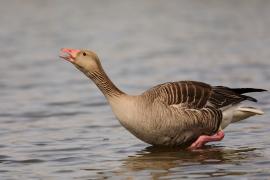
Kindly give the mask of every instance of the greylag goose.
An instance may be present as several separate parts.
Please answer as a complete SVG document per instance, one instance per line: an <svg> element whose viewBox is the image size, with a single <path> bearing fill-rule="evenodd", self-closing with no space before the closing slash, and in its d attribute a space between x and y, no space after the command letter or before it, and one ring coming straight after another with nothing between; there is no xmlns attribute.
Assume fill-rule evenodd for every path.
<svg viewBox="0 0 270 180"><path fill-rule="evenodd" d="M211 86L203 82L189 81L168 82L163 84L158 85L146 91L140 95L128 95L115 86L103 69L98 57L94 52L87 50L83 50L62 48L60 57L72 63L77 68L93 81L102 92L106 98L111 107L113 112L121 124L129 131L138 138L147 143L159 146L174 146L193 149L200 148L209 142L222 140L224 136L223 129L230 124L247 118L254 115L260 115L264 112L256 107L245 106L242 102L246 100L257 102L255 98L243 94L246 93L267 91L263 89L247 88L232 88L221 86Z"/></svg>

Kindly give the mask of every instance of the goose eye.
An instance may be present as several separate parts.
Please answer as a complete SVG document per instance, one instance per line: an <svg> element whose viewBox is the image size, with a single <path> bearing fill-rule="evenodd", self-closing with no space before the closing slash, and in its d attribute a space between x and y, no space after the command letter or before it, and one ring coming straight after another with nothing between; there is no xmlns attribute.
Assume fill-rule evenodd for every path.
<svg viewBox="0 0 270 180"><path fill-rule="evenodd" d="M83 56L86 56L86 54L87 53L83 52Z"/></svg>

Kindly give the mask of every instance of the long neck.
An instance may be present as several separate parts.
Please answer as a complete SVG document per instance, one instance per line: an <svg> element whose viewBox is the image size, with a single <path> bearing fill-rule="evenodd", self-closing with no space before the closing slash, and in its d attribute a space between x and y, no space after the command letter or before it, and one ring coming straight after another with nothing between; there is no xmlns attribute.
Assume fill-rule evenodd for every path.
<svg viewBox="0 0 270 180"><path fill-rule="evenodd" d="M121 91L121 90L117 88L107 75L103 69L101 65L100 66L98 70L93 72L89 72L89 71L85 73L89 78L93 80L93 81L102 92L105 96L107 99L113 97L117 97L125 93Z"/></svg>

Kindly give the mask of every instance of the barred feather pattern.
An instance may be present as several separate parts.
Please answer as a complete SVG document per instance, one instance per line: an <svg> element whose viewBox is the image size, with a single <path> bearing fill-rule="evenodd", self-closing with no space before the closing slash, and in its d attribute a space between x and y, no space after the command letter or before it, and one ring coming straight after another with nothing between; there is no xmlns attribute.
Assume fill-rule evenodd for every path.
<svg viewBox="0 0 270 180"><path fill-rule="evenodd" d="M234 90L227 87L221 86L211 86L205 83L193 81L179 81L177 82L170 82L158 85L150 89L143 94L150 102L154 102L157 104L164 104L166 108L170 110L170 114L174 114L173 118L178 121L181 125L181 129L195 129L197 133L192 134L196 140L196 134L202 135L203 134L209 135L213 134L217 132L220 126L222 119L222 108L239 103L245 100L257 101L254 98L238 93L239 89ZM250 89L253 91L261 91L263 90L257 89ZM193 138L189 137L188 139Z"/></svg>
<svg viewBox="0 0 270 180"><path fill-rule="evenodd" d="M204 107L211 94L211 89L213 88L207 84L199 82L191 81L182 81L178 82L171 82L162 84L153 88L152 87L152 91L156 91L156 93L155 93L159 99L169 105L179 105L184 106L188 108L200 108Z"/></svg>
<svg viewBox="0 0 270 180"><path fill-rule="evenodd" d="M158 98L165 103L169 105L177 105L184 106L188 108L192 108L199 109L207 106L211 106L217 109L230 105L236 104L244 100L248 100L256 102L256 99L252 98L252 97L237 93L238 92L233 90L235 89L231 89L227 87L221 86L211 86L205 83L194 81L180 81L176 82L170 82L158 85L148 90L143 94L151 94L150 96L155 97L153 98Z"/></svg>
<svg viewBox="0 0 270 180"><path fill-rule="evenodd" d="M101 71L88 72L84 73L91 79L92 79L97 86L102 92L106 97L117 97L125 93L123 93L123 92L116 87L103 70L99 70Z"/></svg>
<svg viewBox="0 0 270 180"><path fill-rule="evenodd" d="M236 93L228 88L223 86L215 86L212 88L212 92L211 95L209 99L209 105L211 105L217 108L221 108L226 106L236 104L242 101L246 100L250 100L251 97L243 95Z"/></svg>
<svg viewBox="0 0 270 180"><path fill-rule="evenodd" d="M182 125L183 129L194 129L195 126L200 133L198 134L205 134L209 135L213 134L218 131L220 124L222 120L222 112L219 108L229 104L230 103L235 103L244 99L238 96L231 93L224 93L218 89L221 88L214 88L207 84L201 82L191 81L180 81L178 82L170 82L159 85L154 87L142 94L148 97L145 99L153 99L149 101L151 101L164 104L172 111L171 114L174 114L174 118L178 119L180 124Z"/></svg>

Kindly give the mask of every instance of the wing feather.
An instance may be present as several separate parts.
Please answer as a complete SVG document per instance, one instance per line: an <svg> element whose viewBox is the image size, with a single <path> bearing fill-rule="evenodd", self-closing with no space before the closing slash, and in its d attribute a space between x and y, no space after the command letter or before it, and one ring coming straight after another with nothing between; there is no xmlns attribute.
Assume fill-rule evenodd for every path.
<svg viewBox="0 0 270 180"><path fill-rule="evenodd" d="M196 109L202 108L205 106L211 94L212 88L210 85L204 83L193 81L180 81L178 82L170 82L159 85L154 87L146 92L147 93L156 94L155 98L157 98L168 105L182 105L191 108L198 108Z"/></svg>
<svg viewBox="0 0 270 180"><path fill-rule="evenodd" d="M232 89L227 87L221 86L211 86L205 83L194 81L180 81L176 82L170 82L166 83L156 86L145 92L145 94L152 93L150 94L155 94L154 98L157 98L164 103L168 105L175 105L184 106L190 108L198 109L203 108L209 106L219 109L226 106L236 104L240 102L246 100L255 101L257 100L253 98L239 93L239 89ZM243 88L246 89L250 89L252 88ZM255 92L256 89L252 89Z"/></svg>
<svg viewBox="0 0 270 180"><path fill-rule="evenodd" d="M245 100L253 100L254 98L240 94L239 92L243 93L244 89L246 93L247 90L251 91L251 88L240 89L232 89L227 87L221 86L211 86L205 83L194 81L180 81L176 82L170 82L159 85L152 88L145 92L144 94L154 101L166 105L170 111L177 115L178 119L184 116L189 117L181 122L186 128L189 127L195 128L203 134L212 134L216 132L219 128L220 124L222 120L222 108L230 105L238 103ZM253 88L252 91L256 91ZM256 90L259 91L260 89Z"/></svg>

